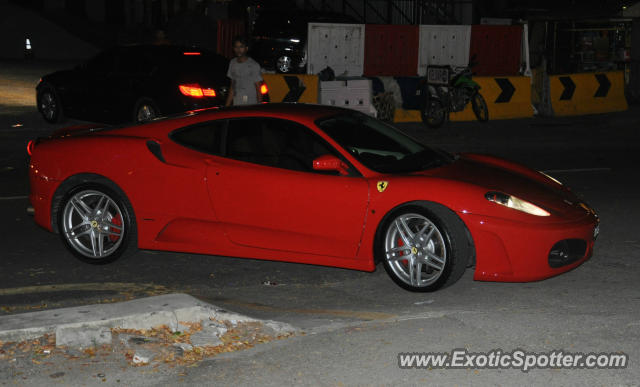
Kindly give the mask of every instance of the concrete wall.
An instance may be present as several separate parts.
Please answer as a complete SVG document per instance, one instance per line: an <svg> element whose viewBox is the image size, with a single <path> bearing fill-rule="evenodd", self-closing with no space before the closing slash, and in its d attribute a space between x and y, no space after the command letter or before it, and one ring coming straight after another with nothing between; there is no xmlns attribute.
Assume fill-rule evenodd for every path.
<svg viewBox="0 0 640 387"><path fill-rule="evenodd" d="M19 59L25 57L25 39L30 38L34 58L46 60L83 60L96 54L99 50L90 44L70 34L57 25L26 9L12 5L6 0L0 0L0 58L10 58Z"/></svg>

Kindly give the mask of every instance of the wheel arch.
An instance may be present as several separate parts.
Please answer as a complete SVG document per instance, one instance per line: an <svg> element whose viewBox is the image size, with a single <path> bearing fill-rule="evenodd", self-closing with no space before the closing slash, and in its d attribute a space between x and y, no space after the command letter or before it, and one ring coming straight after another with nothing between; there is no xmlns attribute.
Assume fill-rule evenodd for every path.
<svg viewBox="0 0 640 387"><path fill-rule="evenodd" d="M373 244L372 249L373 253L374 264L378 264L382 261L382 257L377 253L376 244L379 241L382 230L382 225L385 224L391 215L404 207L417 206L430 210L429 206L441 209L450 213L454 216L459 219L464 228L467 238L471 248L472 254L469 258L468 267L475 265L476 255L475 243L472 235L465 222L460 218L456 212L445 205L441 203L427 200L415 200L413 201L405 202L398 204L387 211L377 224L373 239Z"/></svg>
<svg viewBox="0 0 640 387"><path fill-rule="evenodd" d="M70 190L79 185L90 183L101 185L115 192L128 202L131 203L128 197L122 189L114 182L105 176L93 173L80 173L68 177L60 184L53 194L51 202L51 228L54 233L59 233L58 220L60 203L65 196Z"/></svg>

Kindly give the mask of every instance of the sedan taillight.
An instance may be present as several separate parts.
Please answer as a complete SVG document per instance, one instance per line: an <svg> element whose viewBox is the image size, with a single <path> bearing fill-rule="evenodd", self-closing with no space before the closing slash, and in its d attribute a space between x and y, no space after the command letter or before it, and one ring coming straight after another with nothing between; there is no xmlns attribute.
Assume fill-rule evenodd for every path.
<svg viewBox="0 0 640 387"><path fill-rule="evenodd" d="M182 94L189 97L199 98L208 97L216 97L216 91L211 88L202 88L199 84L189 84L179 85L179 89Z"/></svg>

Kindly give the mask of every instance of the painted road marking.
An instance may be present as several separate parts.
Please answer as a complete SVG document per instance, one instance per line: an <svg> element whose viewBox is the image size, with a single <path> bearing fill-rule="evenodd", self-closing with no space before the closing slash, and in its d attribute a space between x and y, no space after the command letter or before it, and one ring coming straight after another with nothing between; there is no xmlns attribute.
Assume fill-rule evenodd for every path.
<svg viewBox="0 0 640 387"><path fill-rule="evenodd" d="M604 172L611 171L611 168L603 167L599 168L585 168L563 169L557 169L543 170L544 173L562 173L583 172Z"/></svg>
<svg viewBox="0 0 640 387"><path fill-rule="evenodd" d="M0 200L19 200L28 199L28 195L23 195L21 196L14 196L0 197Z"/></svg>
<svg viewBox="0 0 640 387"><path fill-rule="evenodd" d="M106 283L84 283L56 284L31 286L12 288L0 289L0 296L5 296L40 293L45 293L69 291L116 291L166 293L170 289L164 286L150 283L126 283L108 282Z"/></svg>

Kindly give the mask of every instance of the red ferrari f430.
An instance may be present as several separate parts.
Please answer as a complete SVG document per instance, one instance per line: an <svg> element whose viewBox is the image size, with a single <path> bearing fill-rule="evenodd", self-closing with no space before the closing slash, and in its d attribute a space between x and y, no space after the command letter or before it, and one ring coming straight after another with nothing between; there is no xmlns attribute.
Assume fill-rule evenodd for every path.
<svg viewBox="0 0 640 387"><path fill-rule="evenodd" d="M503 159L479 154L451 154L423 145L393 127L358 112L326 106L282 104L267 104L249 107L210 110L123 128L72 127L29 144L31 197L37 224L57 234L74 255L88 263L107 263L141 249L158 250L286 261L372 271L380 262L397 285L412 291L432 291L456 282L467 268L474 267L474 280L527 282L547 278L575 268L590 257L598 231L598 218L594 211L561 183L543 173Z"/></svg>

